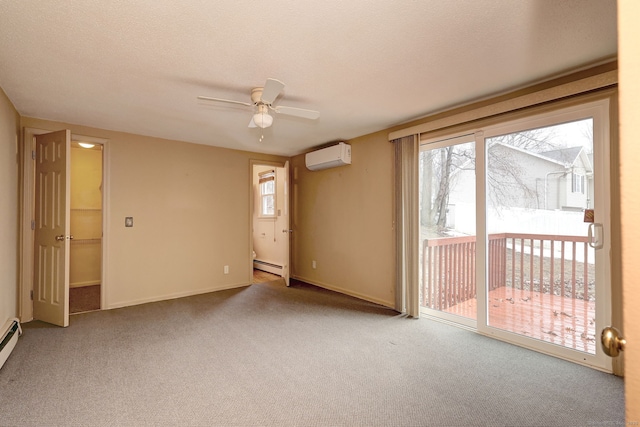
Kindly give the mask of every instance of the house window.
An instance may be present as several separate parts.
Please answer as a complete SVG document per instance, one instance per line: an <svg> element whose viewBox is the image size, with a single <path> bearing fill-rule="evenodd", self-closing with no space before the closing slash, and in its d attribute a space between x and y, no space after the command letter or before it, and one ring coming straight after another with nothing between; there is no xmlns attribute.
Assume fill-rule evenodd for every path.
<svg viewBox="0 0 640 427"><path fill-rule="evenodd" d="M585 176L580 174L574 173L572 173L572 192L575 193L580 193L584 194L585 182Z"/></svg>
<svg viewBox="0 0 640 427"><path fill-rule="evenodd" d="M260 217L275 217L276 195L276 189L275 170L270 170L259 174L260 200Z"/></svg>

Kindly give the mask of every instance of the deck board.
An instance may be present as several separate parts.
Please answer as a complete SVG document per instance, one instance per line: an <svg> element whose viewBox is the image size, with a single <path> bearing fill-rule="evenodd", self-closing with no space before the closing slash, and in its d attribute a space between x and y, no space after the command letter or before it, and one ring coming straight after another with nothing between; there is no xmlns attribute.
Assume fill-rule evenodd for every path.
<svg viewBox="0 0 640 427"><path fill-rule="evenodd" d="M595 355L596 346L595 323L595 301L587 301L508 287L500 287L489 292L488 299L489 314L488 319L489 326L516 333ZM451 307L442 311L469 318L477 319L477 299L472 299Z"/></svg>

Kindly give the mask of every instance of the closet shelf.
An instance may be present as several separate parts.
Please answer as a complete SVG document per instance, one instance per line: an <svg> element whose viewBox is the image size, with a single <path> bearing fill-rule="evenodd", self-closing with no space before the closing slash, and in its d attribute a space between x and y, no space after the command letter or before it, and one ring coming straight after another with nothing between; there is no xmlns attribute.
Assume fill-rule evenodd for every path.
<svg viewBox="0 0 640 427"><path fill-rule="evenodd" d="M100 243L102 239L100 238L87 238L83 239L75 238L70 242L73 244L95 244Z"/></svg>

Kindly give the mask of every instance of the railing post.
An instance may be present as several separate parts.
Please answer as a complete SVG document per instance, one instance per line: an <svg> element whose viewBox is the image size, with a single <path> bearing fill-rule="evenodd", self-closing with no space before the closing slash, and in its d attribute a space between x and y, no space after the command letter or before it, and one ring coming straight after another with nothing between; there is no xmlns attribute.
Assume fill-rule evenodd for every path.
<svg viewBox="0 0 640 427"><path fill-rule="evenodd" d="M550 285L550 295L554 295L554 287L555 277L554 273L555 257L555 250L554 246L555 240L550 240L550 275L549 279Z"/></svg>
<svg viewBox="0 0 640 427"><path fill-rule="evenodd" d="M429 259L427 251L428 249L428 239L424 239L422 246L422 290L421 288L422 294L422 306L428 307L428 296L427 292L428 290L428 286L427 281L429 276L427 270L429 263Z"/></svg>

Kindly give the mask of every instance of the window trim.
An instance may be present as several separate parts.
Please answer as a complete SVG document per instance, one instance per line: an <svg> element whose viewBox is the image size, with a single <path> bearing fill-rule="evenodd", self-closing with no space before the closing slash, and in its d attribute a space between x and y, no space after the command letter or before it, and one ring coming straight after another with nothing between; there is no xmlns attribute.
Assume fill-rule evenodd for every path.
<svg viewBox="0 0 640 427"><path fill-rule="evenodd" d="M261 219L277 219L277 178L275 169L270 169L270 170L262 172L258 174L258 190L260 194L260 207L258 217ZM265 213L265 200L268 196L273 198L273 214ZM266 193L264 184L269 182L273 182L273 192Z"/></svg>
<svg viewBox="0 0 640 427"><path fill-rule="evenodd" d="M571 192L575 194L585 194L585 175L574 171L572 173Z"/></svg>
<svg viewBox="0 0 640 427"><path fill-rule="evenodd" d="M388 141L393 141L408 135L427 134L437 139L437 132L444 130L440 135L448 136L462 125L469 125L475 122L487 120L494 123L500 123L504 121L503 115L509 115L521 110L545 105L581 96L590 92L608 91L614 88L618 83L617 68L615 62L610 62L585 70L581 70L533 84L522 89L509 93L462 105L431 114L424 119L419 119L424 122L388 133Z"/></svg>

